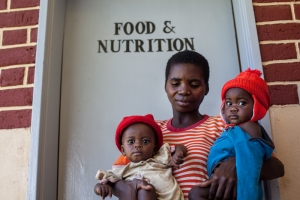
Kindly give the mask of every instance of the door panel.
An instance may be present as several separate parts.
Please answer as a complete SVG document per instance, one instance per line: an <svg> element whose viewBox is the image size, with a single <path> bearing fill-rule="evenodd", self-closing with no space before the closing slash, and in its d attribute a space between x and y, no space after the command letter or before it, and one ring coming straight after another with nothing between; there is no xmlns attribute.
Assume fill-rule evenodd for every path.
<svg viewBox="0 0 300 200"><path fill-rule="evenodd" d="M96 183L94 177L97 169L110 169L112 164L119 154L114 142L114 132L120 120L127 115L152 113L156 119L166 119L172 117L172 111L164 90L164 72L168 58L179 50L192 49L204 55L208 60L211 68L210 85L210 91L202 104L200 112L215 116L219 114L221 88L224 83L239 73L239 66L231 2L230 0L190 0L186 1L172 0L139 1L95 0L73 0L67 2L66 20L64 42L62 81L60 133L58 199L100 199L93 193L93 188Z"/></svg>

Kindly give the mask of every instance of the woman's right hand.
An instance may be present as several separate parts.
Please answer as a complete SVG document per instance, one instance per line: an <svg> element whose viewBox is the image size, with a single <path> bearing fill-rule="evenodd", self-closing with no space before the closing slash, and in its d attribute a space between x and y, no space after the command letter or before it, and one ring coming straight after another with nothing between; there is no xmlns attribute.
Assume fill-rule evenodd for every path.
<svg viewBox="0 0 300 200"><path fill-rule="evenodd" d="M137 200L137 193L139 189L150 190L152 189L152 186L147 183L146 181L140 180L134 179L136 180L129 181L121 180L112 185L113 191L113 195L117 196L119 199L120 200Z"/></svg>
<svg viewBox="0 0 300 200"><path fill-rule="evenodd" d="M236 199L236 185L237 181L236 170L236 162L235 157L232 157L227 160L223 162L222 163L214 173L209 180L206 181L198 184L196 184L200 187L206 187L210 186L209 195L209 199Z"/></svg>

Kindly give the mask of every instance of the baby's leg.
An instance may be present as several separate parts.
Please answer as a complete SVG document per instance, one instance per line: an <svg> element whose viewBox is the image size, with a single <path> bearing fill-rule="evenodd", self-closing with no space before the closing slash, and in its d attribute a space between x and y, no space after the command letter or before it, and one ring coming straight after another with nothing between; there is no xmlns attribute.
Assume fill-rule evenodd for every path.
<svg viewBox="0 0 300 200"><path fill-rule="evenodd" d="M209 196L209 191L210 187L207 187L203 188L198 186L194 186L190 191L188 197L189 200L207 200Z"/></svg>
<svg viewBox="0 0 300 200"><path fill-rule="evenodd" d="M149 190L139 189L137 193L138 193L137 196L138 196L138 200L156 200L157 198L156 190L154 186L152 185L151 184L152 188L152 189Z"/></svg>

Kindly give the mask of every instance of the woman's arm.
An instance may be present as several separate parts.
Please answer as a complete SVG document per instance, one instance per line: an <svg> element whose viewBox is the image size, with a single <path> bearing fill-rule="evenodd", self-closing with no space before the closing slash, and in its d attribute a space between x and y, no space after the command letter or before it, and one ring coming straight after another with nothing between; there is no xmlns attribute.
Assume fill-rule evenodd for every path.
<svg viewBox="0 0 300 200"><path fill-rule="evenodd" d="M231 157L226 161L220 164L218 168L214 172L213 176L208 180L202 183L198 184L201 187L206 187L210 186L210 190L209 194L211 199L216 198L232 199L236 199L236 181L237 183L236 174L236 164L235 157ZM264 162L261 170L260 179L263 180L269 180L281 177L284 175L284 166L280 160L272 156L272 157L268 159Z"/></svg>
<svg viewBox="0 0 300 200"><path fill-rule="evenodd" d="M272 156L264 162L261 170L260 179L263 180L270 180L284 176L284 166L282 162L278 159Z"/></svg>

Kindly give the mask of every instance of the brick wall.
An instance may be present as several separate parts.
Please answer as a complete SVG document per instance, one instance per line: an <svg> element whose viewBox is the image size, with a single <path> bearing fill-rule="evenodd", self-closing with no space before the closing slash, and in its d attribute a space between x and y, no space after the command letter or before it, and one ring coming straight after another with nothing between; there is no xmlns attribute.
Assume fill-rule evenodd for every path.
<svg viewBox="0 0 300 200"><path fill-rule="evenodd" d="M31 121L31 112L35 61L37 34L39 7L39 0L0 0L0 129L9 129L30 127Z"/></svg>
<svg viewBox="0 0 300 200"><path fill-rule="evenodd" d="M280 199L286 200L291 199L299 199L300 193L300 171L299 167L300 163L300 152L299 123L300 107L299 103L300 67L300 0L253 0L253 5L257 27L257 31L259 40L265 80L267 81L271 98L270 118L273 140L275 144L278 158L282 161L285 167L285 174L279 181ZM277 200L279 194L274 194Z"/></svg>
<svg viewBox="0 0 300 200"><path fill-rule="evenodd" d="M253 0L254 9L257 26L257 31L260 44L260 48L265 80L268 82L272 105L280 105L299 104L298 87L300 79L300 4L300 0Z"/></svg>

